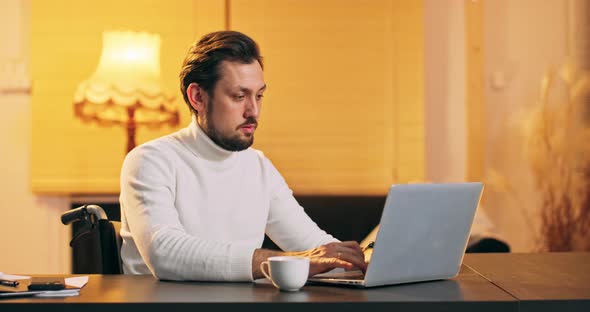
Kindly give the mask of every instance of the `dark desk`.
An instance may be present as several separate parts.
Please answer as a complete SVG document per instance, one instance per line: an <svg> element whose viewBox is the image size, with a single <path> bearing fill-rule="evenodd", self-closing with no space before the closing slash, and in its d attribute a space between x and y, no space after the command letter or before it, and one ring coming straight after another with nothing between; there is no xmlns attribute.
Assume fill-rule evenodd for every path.
<svg viewBox="0 0 590 312"><path fill-rule="evenodd" d="M486 278L499 287L519 300L520 311L590 311L590 253L550 253L528 254L466 254L463 263Z"/></svg>
<svg viewBox="0 0 590 312"><path fill-rule="evenodd" d="M590 263L590 253L575 254L469 254L465 256L463 267L459 277L449 280L409 284L368 289L307 285L301 291L293 293L280 292L267 283L213 283L191 282L159 282L150 276L92 275L87 285L78 297L54 298L25 298L0 300L0 311L99 311L103 312L130 311L206 311L216 312L221 309L283 312L288 311L336 311L340 312L349 311L359 312L370 311L526 311L536 310L590 311L590 274L588 270Z"/></svg>
<svg viewBox="0 0 590 312"><path fill-rule="evenodd" d="M254 311L272 311L276 312L291 311L305 312L318 311L355 311L474 311L517 311L517 301L512 297L467 267L463 267L459 277L450 280L381 287L367 290L345 287L316 286L308 285L298 292L292 293L280 292L268 283L213 283L191 282L160 282L150 276L98 275L91 275L88 284L82 290L80 296L61 298L34 298L4 299L0 300L0 311L99 311L104 312L129 311L214 311L230 309L242 312L244 308Z"/></svg>

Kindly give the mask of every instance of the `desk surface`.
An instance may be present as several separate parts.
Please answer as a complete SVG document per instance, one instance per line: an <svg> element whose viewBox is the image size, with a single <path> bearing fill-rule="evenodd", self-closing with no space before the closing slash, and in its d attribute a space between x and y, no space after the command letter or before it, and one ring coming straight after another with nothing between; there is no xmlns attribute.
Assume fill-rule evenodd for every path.
<svg viewBox="0 0 590 312"><path fill-rule="evenodd" d="M212 309L248 304L247 308L259 311L288 311L292 309L311 311L357 311L362 310L431 311L443 310L464 311L473 311L476 307L479 311L517 311L517 301L512 297L467 267L463 266L459 276L450 280L428 282L364 289L345 287L306 285L301 291L292 293L279 291L267 282L251 283L162 282L150 276L91 275L88 283L82 290L80 296L61 298L20 298L0 300L0 309L6 305L11 305L19 311L45 311L49 308L62 311L79 311L82 303L85 308L102 306L102 312L129 311L138 308L143 310L195 311L197 305L210 305Z"/></svg>
<svg viewBox="0 0 590 312"><path fill-rule="evenodd" d="M281 292L268 283L215 283L193 282L159 282L151 276L91 275L88 283L79 296L62 298L20 298L0 300L0 310L39 311L57 310L62 311L95 311L108 312L123 311L128 312L138 308L144 311L195 311L200 308L209 311L224 308L264 311L339 311L412 311L438 311L442 310L463 311L524 311L537 307L541 310L556 309L560 311L590 311L590 274L588 270L590 263L590 253L568 254L467 254L460 274L455 279L364 289L345 287L306 285L301 291L293 293Z"/></svg>
<svg viewBox="0 0 590 312"><path fill-rule="evenodd" d="M585 311L590 311L590 253L562 253L512 254L466 254L463 263L520 301L520 311L554 311L558 309L563 312L563 302L568 301L567 309Z"/></svg>

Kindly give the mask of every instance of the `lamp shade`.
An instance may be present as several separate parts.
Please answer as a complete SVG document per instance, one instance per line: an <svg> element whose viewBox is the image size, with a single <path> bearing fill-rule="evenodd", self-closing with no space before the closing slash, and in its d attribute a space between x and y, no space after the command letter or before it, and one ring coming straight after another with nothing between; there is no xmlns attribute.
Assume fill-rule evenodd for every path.
<svg viewBox="0 0 590 312"><path fill-rule="evenodd" d="M166 94L162 88L160 76L160 39L159 35L142 32L121 31L103 32L103 42L102 53L96 70L90 78L79 84L74 96L74 109L76 116L85 121L95 121L101 125L107 125L118 124L125 127L147 126L151 128L156 128L165 124L173 126L178 124L179 118L177 109L173 102L174 97Z"/></svg>

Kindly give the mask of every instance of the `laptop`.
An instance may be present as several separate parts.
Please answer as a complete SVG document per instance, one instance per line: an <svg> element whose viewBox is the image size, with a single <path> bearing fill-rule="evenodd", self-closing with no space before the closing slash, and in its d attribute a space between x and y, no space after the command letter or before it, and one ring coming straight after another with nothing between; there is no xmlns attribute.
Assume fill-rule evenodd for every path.
<svg viewBox="0 0 590 312"><path fill-rule="evenodd" d="M389 190L373 246L369 264L365 274L359 271L344 271L319 274L309 278L309 283L342 284L363 287L370 287L415 282L448 279L458 275L475 215L483 190L483 184L478 182L472 183L412 184L392 185Z"/></svg>

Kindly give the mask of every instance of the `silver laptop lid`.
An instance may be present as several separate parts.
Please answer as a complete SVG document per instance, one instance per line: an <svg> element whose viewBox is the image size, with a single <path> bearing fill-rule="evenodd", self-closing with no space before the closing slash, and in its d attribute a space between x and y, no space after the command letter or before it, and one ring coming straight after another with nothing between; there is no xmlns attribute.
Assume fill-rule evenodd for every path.
<svg viewBox="0 0 590 312"><path fill-rule="evenodd" d="M452 278L458 274L476 211L483 189L483 183L412 184L394 185L390 188L382 215L370 264L366 273L364 283L367 287L400 283Z"/></svg>

